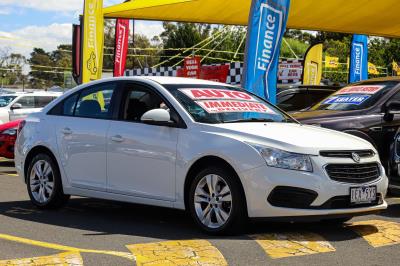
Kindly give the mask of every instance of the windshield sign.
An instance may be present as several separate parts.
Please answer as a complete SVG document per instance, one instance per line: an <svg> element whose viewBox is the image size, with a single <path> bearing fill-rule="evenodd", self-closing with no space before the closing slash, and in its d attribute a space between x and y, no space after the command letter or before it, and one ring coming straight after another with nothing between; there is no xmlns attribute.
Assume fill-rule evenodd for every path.
<svg viewBox="0 0 400 266"><path fill-rule="evenodd" d="M246 93L238 91L234 91L217 89L181 89L179 90L193 100L208 113L212 113L213 114L217 113L236 112L245 112L266 113L275 114L275 112L265 105L261 103L250 95Z"/></svg>
<svg viewBox="0 0 400 266"><path fill-rule="evenodd" d="M346 87L342 89L335 93L336 95L345 94L374 94L378 92L386 86L374 85L369 85L367 86L354 86Z"/></svg>

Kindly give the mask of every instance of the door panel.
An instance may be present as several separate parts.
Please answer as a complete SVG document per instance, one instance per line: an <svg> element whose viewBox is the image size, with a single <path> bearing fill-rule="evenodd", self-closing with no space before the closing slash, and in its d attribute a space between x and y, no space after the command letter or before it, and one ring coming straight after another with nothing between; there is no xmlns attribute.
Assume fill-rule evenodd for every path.
<svg viewBox="0 0 400 266"><path fill-rule="evenodd" d="M162 127L130 122L116 121L111 121L107 140L108 142L107 167L108 181L108 189L110 192L149 198L173 201L175 198L175 173L176 151L178 132L179 129L167 127Z"/></svg>
<svg viewBox="0 0 400 266"><path fill-rule="evenodd" d="M72 117L64 117L58 120L56 128L57 141L62 165L72 186L82 188L106 191L106 134L110 121L106 120Z"/></svg>

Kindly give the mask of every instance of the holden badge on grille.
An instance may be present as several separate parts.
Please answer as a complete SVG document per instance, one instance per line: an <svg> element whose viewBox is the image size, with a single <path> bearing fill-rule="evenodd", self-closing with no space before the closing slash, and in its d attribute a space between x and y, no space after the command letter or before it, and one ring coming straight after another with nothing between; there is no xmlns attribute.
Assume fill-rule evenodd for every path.
<svg viewBox="0 0 400 266"><path fill-rule="evenodd" d="M360 161L360 156L355 152L354 151L351 155L353 160L357 163L361 162Z"/></svg>

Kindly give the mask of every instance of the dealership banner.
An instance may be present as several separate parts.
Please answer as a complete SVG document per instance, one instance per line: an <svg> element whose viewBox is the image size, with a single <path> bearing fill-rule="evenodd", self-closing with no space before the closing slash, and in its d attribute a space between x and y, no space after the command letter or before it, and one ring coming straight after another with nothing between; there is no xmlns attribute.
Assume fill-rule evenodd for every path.
<svg viewBox="0 0 400 266"><path fill-rule="evenodd" d="M119 77L124 75L129 42L128 43L129 37L129 28L130 20L128 19L117 19L116 22L115 35L115 39L114 62L114 77Z"/></svg>
<svg viewBox="0 0 400 266"><path fill-rule="evenodd" d="M210 65L212 66L201 66L200 77L200 79L214 81L219 82L226 83L230 67L229 65L222 65L216 66Z"/></svg>
<svg viewBox="0 0 400 266"><path fill-rule="evenodd" d="M277 78L279 54L283 35L285 31L288 14L289 10L290 0L253 0L249 16L245 62L242 86L249 91L256 94L261 97L268 100L272 103L276 103L276 94Z"/></svg>
<svg viewBox="0 0 400 266"><path fill-rule="evenodd" d="M350 58L349 79L349 83L357 82L359 81L368 79L368 43L367 45L368 37L365 35L360 35L354 34L352 40Z"/></svg>
<svg viewBox="0 0 400 266"><path fill-rule="evenodd" d="M197 78L197 80L200 76L201 66L201 58L198 56L195 56L191 57L186 57L184 60L184 73L185 77L192 78Z"/></svg>
<svg viewBox="0 0 400 266"><path fill-rule="evenodd" d="M305 58L303 62L303 84L306 85L319 85L321 81L322 77L322 68L323 64L322 59L323 49L323 45L321 42L310 47L307 51L305 55Z"/></svg>
<svg viewBox="0 0 400 266"><path fill-rule="evenodd" d="M300 81L302 77L303 67L303 63L299 60L292 60L292 63L288 60L279 63L278 70L278 81L282 83L290 83L290 81L296 81L294 80Z"/></svg>
<svg viewBox="0 0 400 266"><path fill-rule="evenodd" d="M74 79L77 84L81 84L81 61L82 63L81 52L82 48L81 43L81 25L75 25L74 23L73 27L72 48L72 75Z"/></svg>
<svg viewBox="0 0 400 266"><path fill-rule="evenodd" d="M339 64L339 58L337 57L325 56L325 68L338 68Z"/></svg>
<svg viewBox="0 0 400 266"><path fill-rule="evenodd" d="M103 58L104 20L102 11L103 9L103 0L85 0L84 7L83 39L82 60L82 83L86 83L95 80L100 79L102 74L103 62Z"/></svg>

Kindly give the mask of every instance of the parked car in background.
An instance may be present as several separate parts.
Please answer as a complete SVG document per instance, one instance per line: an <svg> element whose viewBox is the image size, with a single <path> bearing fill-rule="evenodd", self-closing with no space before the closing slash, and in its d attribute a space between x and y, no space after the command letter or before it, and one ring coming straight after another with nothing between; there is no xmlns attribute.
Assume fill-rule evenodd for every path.
<svg viewBox="0 0 400 266"><path fill-rule="evenodd" d="M277 106L283 110L288 112L293 111L297 111L305 109L310 107L314 105L323 99L340 89L342 87L336 86L323 86L301 85L292 85L286 88L282 87L278 88L277 99Z"/></svg>
<svg viewBox="0 0 400 266"><path fill-rule="evenodd" d="M6 123L0 125L0 157L4 157L10 159L14 159L14 146L16 141L17 135L17 130L19 125L22 120L17 120Z"/></svg>
<svg viewBox="0 0 400 266"><path fill-rule="evenodd" d="M17 171L24 181L33 204L43 209L59 207L66 203L70 195L76 195L168 207L188 210L199 227L210 233L220 233L234 231L248 218L260 218L294 220L329 220L336 223L342 223L356 216L379 211L388 208L385 199L388 181L375 149L370 143L359 138L338 132L300 124L264 100L239 88L224 84L203 80L167 77L127 77L101 80L80 86L70 91L44 108L42 112L31 114L20 128L15 150L15 163ZM354 158L342 153L346 149Z"/></svg>
<svg viewBox="0 0 400 266"><path fill-rule="evenodd" d="M292 116L302 123L314 125L336 130L354 135L366 140L373 144L378 150L381 160L392 182L395 182L393 168L391 147L395 142L395 137L400 125L400 77L389 77L369 80L347 86L328 97L312 107L308 111L292 113ZM368 154L361 154L368 157Z"/></svg>
<svg viewBox="0 0 400 266"><path fill-rule="evenodd" d="M45 106L53 100L62 95L62 93L56 92L51 92L39 91L37 92L31 92L29 93L19 92L11 94L6 94L0 95L0 124L7 123L7 122L24 118L31 113L38 112Z"/></svg>

